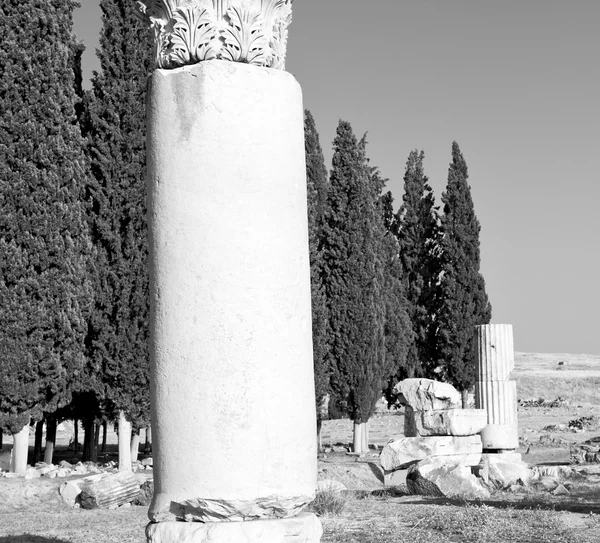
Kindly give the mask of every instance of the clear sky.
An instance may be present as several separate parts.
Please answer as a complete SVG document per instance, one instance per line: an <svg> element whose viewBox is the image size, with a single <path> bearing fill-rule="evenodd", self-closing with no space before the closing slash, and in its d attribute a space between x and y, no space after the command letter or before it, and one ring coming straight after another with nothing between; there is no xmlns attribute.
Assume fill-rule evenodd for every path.
<svg viewBox="0 0 600 543"><path fill-rule="evenodd" d="M411 148L425 150L425 167L438 201L445 186L452 141L457 140L467 161L476 212L481 224L482 270L493 309L492 323L513 323L516 350L531 352L562 352L600 354L600 107L600 2L596 0L410 0L295 0L286 67L302 83L305 106L313 112L328 162L338 119L349 120L358 135L368 131L370 161L383 172L399 206L401 202L404 167ZM101 22L98 0L82 0L82 7L76 11L75 31L88 47L84 60L85 78L99 65L94 57Z"/></svg>

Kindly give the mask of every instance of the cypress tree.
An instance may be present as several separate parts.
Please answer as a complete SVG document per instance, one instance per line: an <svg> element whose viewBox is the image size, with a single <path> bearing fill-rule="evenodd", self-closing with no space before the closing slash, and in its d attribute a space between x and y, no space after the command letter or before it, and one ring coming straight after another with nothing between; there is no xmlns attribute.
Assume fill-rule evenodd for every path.
<svg viewBox="0 0 600 543"><path fill-rule="evenodd" d="M408 350L406 366L399 369L390 382L386 394L388 401L393 401L392 389L397 382L408 377L420 376L435 378L434 370L438 360L435 317L438 297L439 257L439 223L433 192L423 169L424 153L414 150L409 155L405 168L403 202L395 218L393 225L399 244L400 259L409 315L413 333Z"/></svg>
<svg viewBox="0 0 600 543"><path fill-rule="evenodd" d="M40 421L43 410L52 411L69 401L71 387L76 386L84 366L83 342L86 328L85 317L93 293L85 274L89 248L83 200L86 177L86 163L81 135L76 120L75 74L73 68L73 56L78 47L72 35L72 17L76 2L69 0L11 0L2 3L0 10L5 45L0 52L0 97L2 112L0 123L0 357L3 371L0 380L0 417L4 429L13 433L29 421L29 414Z"/></svg>
<svg viewBox="0 0 600 543"><path fill-rule="evenodd" d="M116 418L117 412L124 411L136 429L148 425L149 416L148 286L145 162L145 95L147 74L152 70L152 47L148 33L135 14L135 5L129 0L102 0L100 4L103 23L98 54L101 70L93 75L91 92L87 92L83 124L89 142L88 149L93 174L89 187L92 204L89 215L93 240L97 255L95 282L97 300L90 323L87 344L91 364L90 381L95 381L99 399L107 410L112 405L112 416ZM87 429L94 432L94 423L88 420Z"/></svg>
<svg viewBox="0 0 600 543"><path fill-rule="evenodd" d="M322 277L323 225L327 201L327 195L328 175L314 119L310 111L306 109L304 120L307 184L307 196L311 282L312 322L314 371L317 411L317 424L319 436L322 421L326 414L326 399L329 392L329 378L330 372L327 354L328 349L327 338L327 312L326 301Z"/></svg>
<svg viewBox="0 0 600 543"><path fill-rule="evenodd" d="M350 416L354 422L354 447L356 452L363 450L367 440L367 422L372 415L382 390L382 373L385 367L385 342L384 337L385 305L382 293L384 279L379 234L383 224L365 153L366 138L358 142L348 122L340 121L334 143L334 151L328 198L327 216L324 228L325 244L323 256L324 268L324 282L329 314L329 354L332 366L331 387L336 410Z"/></svg>
<svg viewBox="0 0 600 543"><path fill-rule="evenodd" d="M438 316L440 351L441 361L446 379L463 392L463 404L465 403L467 390L474 384L475 374L475 351L473 347L475 326L489 323L491 316L491 306L485 290L485 283L480 271L480 244L479 239L480 225L475 212L468 179L467 165L457 143L452 143L452 161L449 168L447 187L441 198L444 205L441 221L441 251L440 306Z"/></svg>

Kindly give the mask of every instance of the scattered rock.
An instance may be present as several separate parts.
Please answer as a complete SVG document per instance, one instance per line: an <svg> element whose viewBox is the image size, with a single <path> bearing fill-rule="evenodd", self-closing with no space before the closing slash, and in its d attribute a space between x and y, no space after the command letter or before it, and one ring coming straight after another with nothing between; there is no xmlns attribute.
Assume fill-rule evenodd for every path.
<svg viewBox="0 0 600 543"><path fill-rule="evenodd" d="M147 479L140 487L140 493L136 499L134 500L134 504L144 506L148 506L153 498L154 492L154 488L153 479Z"/></svg>
<svg viewBox="0 0 600 543"><path fill-rule="evenodd" d="M399 397L400 403L408 406L415 411L424 411L449 409L462 406L461 395L452 385L428 379L412 379L406 379L400 382L394 387L394 391Z"/></svg>
<svg viewBox="0 0 600 543"><path fill-rule="evenodd" d="M479 481L471 472L469 467L456 463L450 463L442 457L433 457L422 461L410 467L408 471L406 482L408 489L411 494L439 497L470 499L483 499L491 497L489 491L483 487Z"/></svg>
<svg viewBox="0 0 600 543"><path fill-rule="evenodd" d="M569 495L570 493L568 489L563 485L559 484L554 490L552 493L553 495L558 496Z"/></svg>
<svg viewBox="0 0 600 543"><path fill-rule="evenodd" d="M149 458L146 458L141 461L141 465L146 466L153 466L153 458L151 457L147 457Z"/></svg>
<svg viewBox="0 0 600 543"><path fill-rule="evenodd" d="M484 459L481 465L475 470L476 474L480 477L487 488L491 490L498 489L507 489L514 485L526 486L531 478L531 473L527 464L521 461L514 462L510 461L492 461Z"/></svg>
<svg viewBox="0 0 600 543"><path fill-rule="evenodd" d="M471 455L479 455L476 459L481 460L482 444L480 435L459 437L455 436L409 437L389 442L383 449L380 456L380 463L384 470L391 471L407 467L430 456Z"/></svg>

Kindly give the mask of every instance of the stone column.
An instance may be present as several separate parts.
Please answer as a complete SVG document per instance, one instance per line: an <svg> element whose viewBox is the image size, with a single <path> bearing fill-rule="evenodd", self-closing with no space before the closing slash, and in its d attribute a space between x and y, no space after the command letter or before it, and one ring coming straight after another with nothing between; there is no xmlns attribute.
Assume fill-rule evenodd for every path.
<svg viewBox="0 0 600 543"><path fill-rule="evenodd" d="M475 389L476 407L487 410L488 424L481 433L484 450L510 450L518 448L518 430L516 382L509 379L511 373L514 367L513 325L495 324L476 326L477 371Z"/></svg>
<svg viewBox="0 0 600 543"><path fill-rule="evenodd" d="M144 10L157 33L157 69L150 78L147 102L147 144L151 311L151 389L155 495L149 511L148 540L157 543L224 541L318 543L322 531L317 517L301 511L314 497L316 485L316 415L313 377L309 263L302 95L297 81L282 69L291 1L235 2L217 0L192 2L181 8L172 5L173 25L155 25L157 1ZM188 12L204 22L203 32L177 33ZM184 55L182 39L202 34L208 40L185 49L197 56Z"/></svg>

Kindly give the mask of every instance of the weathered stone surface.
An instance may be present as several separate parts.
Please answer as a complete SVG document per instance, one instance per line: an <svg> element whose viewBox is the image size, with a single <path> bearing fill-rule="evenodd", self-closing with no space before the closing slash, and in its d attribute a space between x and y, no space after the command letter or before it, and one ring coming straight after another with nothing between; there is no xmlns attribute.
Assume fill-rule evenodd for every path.
<svg viewBox="0 0 600 543"><path fill-rule="evenodd" d="M246 522L195 523L175 522L149 523L146 529L147 543L303 543L319 543L322 533L322 528L319 519L313 514L304 513L292 518L287 519L250 521Z"/></svg>
<svg viewBox="0 0 600 543"><path fill-rule="evenodd" d="M421 495L453 498L472 499L483 499L491 497L489 491L483 487L479 481L471 472L470 468L455 462L449 462L442 457L433 457L422 461L410 467L407 476L407 486L410 493Z"/></svg>
<svg viewBox="0 0 600 543"><path fill-rule="evenodd" d="M487 424L480 434L482 441L484 450L512 450L517 449L519 445L518 436L518 423L516 422L509 424Z"/></svg>
<svg viewBox="0 0 600 543"><path fill-rule="evenodd" d="M91 482L98 481L108 474L97 474L85 478L75 479L62 483L59 487L59 494L65 503L70 506L74 506L76 504L78 496L79 496L84 485Z"/></svg>
<svg viewBox="0 0 600 543"><path fill-rule="evenodd" d="M446 410L413 411L415 429L418 436L468 436L478 434L487 424L487 412L482 409L450 409Z"/></svg>
<svg viewBox="0 0 600 543"><path fill-rule="evenodd" d="M407 405L415 411L425 411L432 410L449 409L462 406L461 395L452 385L428 379L406 379L398 383L394 388L394 392L399 395L400 404Z"/></svg>
<svg viewBox="0 0 600 543"><path fill-rule="evenodd" d="M207 523L224 521L235 522L269 519L279 519L295 517L308 503L314 500L314 495L286 497L282 496L270 496L253 500L231 499L190 499L180 502L172 501L168 512L164 514L154 514L151 519L160 522L176 519L188 522L203 522Z"/></svg>
<svg viewBox="0 0 600 543"><path fill-rule="evenodd" d="M515 368L514 353L513 326L508 324L489 324L485 325L476 326L476 342L477 358L476 375L478 381L508 381L511 373Z"/></svg>
<svg viewBox="0 0 600 543"><path fill-rule="evenodd" d="M101 474L90 477L100 477L97 479L85 481L78 499L83 509L106 508L117 507L126 503L130 503L138 497L140 493L140 483L138 477L131 472L120 472L112 474Z"/></svg>
<svg viewBox="0 0 600 543"><path fill-rule="evenodd" d="M404 468L430 456L439 456L481 454L482 450L481 436L475 436L448 436L414 437L402 438L388 443L383 449L380 458L380 462L383 469L390 471Z"/></svg>
<svg viewBox="0 0 600 543"><path fill-rule="evenodd" d="M527 464L523 462L489 461L483 460L476 470L476 474L481 478L486 486L491 489L506 489L516 484L526 486L531 478L531 472Z"/></svg>
<svg viewBox="0 0 600 543"><path fill-rule="evenodd" d="M174 70L155 70L149 80L147 142L149 258L150 276L150 366L155 377L151 391L155 494L149 510L150 520L174 520L178 517L202 520L291 516L313 498L316 486L317 455L310 291L310 268L307 233L306 178L301 87L289 73L240 63L213 60Z"/></svg>

